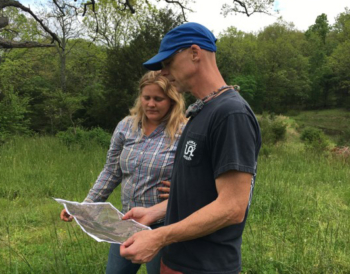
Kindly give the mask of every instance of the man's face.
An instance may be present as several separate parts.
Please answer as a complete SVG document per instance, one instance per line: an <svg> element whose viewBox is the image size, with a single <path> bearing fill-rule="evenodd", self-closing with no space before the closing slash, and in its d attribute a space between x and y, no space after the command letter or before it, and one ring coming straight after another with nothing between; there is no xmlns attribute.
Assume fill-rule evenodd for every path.
<svg viewBox="0 0 350 274"><path fill-rule="evenodd" d="M162 64L163 67L161 71L162 75L168 78L169 81L176 87L178 92L182 93L188 91L187 84L187 80L189 76L189 69L191 65L189 62L190 58L189 59L190 48L186 48L184 49L180 49L171 56L163 61Z"/></svg>

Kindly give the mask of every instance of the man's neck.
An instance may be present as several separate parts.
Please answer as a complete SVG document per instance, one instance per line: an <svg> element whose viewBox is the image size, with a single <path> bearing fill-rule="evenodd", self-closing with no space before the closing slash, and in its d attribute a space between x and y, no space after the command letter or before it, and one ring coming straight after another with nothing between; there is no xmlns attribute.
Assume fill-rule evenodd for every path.
<svg viewBox="0 0 350 274"><path fill-rule="evenodd" d="M193 86L193 88L191 92L197 99L202 99L209 95L209 94L219 91L219 89L226 85L225 81L223 79L220 81L213 81L215 82L203 81L199 82L197 85Z"/></svg>

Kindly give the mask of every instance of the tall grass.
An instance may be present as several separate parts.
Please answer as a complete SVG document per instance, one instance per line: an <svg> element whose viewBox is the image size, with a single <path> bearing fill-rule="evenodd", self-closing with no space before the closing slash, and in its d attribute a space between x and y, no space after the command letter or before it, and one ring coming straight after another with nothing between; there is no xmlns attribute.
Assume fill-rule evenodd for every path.
<svg viewBox="0 0 350 274"><path fill-rule="evenodd" d="M243 260L244 272L251 273L350 273L350 184L350 175L349 162L341 158L335 158L330 155L321 157L319 153L313 153L298 146L276 146L270 158L263 157L259 158L258 176L250 214L243 241Z"/></svg>
<svg viewBox="0 0 350 274"><path fill-rule="evenodd" d="M102 168L106 157L106 149L92 143L89 149L82 150L77 146L66 147L56 138L16 138L0 147L0 206L2 213L0 220L0 273L103 273L105 268L109 246L107 243L99 244L86 235L73 223L64 223L58 217L62 207L51 198L56 197L77 201L83 200ZM109 201L120 208L120 190L118 188Z"/></svg>
<svg viewBox="0 0 350 274"><path fill-rule="evenodd" d="M350 175L349 162L328 155L322 156L303 149L302 144L274 145L267 157L261 156L259 160L258 175L254 196L244 236L242 249L243 273L350 273L350 188L349 181ZM72 146L68 148L55 138L43 137L40 138L17 138L0 147L0 206L2 215L0 219L0 273L104 273L109 246L107 243L98 243L81 231L75 223L65 223L58 219L62 206L50 198L55 197L82 202L105 163L106 149L94 144L83 149ZM109 199L115 206L120 207L120 188ZM143 267L139 273L146 273Z"/></svg>

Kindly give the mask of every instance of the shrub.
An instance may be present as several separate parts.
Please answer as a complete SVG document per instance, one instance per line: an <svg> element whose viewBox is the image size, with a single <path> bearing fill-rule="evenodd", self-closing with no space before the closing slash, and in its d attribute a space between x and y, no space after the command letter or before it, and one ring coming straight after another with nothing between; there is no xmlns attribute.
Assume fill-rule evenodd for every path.
<svg viewBox="0 0 350 274"><path fill-rule="evenodd" d="M259 123L261 128L262 139L264 144L275 144L280 141L282 141L285 139L287 130L286 131L287 125L281 120L277 118L279 117L272 114L268 116L264 115L259 119Z"/></svg>
<svg viewBox="0 0 350 274"><path fill-rule="evenodd" d="M84 147L89 145L92 143L94 143L104 147L108 147L110 143L111 138L111 134L98 127L88 131L78 127L79 128L69 128L68 130L57 133L56 136L67 145L70 146L75 144Z"/></svg>
<svg viewBox="0 0 350 274"><path fill-rule="evenodd" d="M323 152L327 150L329 146L329 141L325 135L322 130L316 128L310 127L306 127L301 133L300 139L305 142L306 146L307 149L311 149L317 152Z"/></svg>
<svg viewBox="0 0 350 274"><path fill-rule="evenodd" d="M272 151L272 150L271 146L270 146L263 144L260 150L259 155L260 156L269 157Z"/></svg>
<svg viewBox="0 0 350 274"><path fill-rule="evenodd" d="M339 143L341 145L349 146L350 144L350 129L345 129L340 138Z"/></svg>

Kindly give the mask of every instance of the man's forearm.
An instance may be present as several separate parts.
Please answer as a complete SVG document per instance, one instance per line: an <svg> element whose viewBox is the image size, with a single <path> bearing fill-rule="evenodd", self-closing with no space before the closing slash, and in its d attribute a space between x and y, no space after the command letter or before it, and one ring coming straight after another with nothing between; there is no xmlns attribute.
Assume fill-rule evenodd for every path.
<svg viewBox="0 0 350 274"><path fill-rule="evenodd" d="M238 172L228 172L218 179L217 178L216 184L218 192L218 196L216 200L204 207L200 209L181 221L159 229L159 238L163 241L162 245L165 246L175 242L187 241L207 235L227 226L240 223L244 220L245 214L249 199L251 174Z"/></svg>

